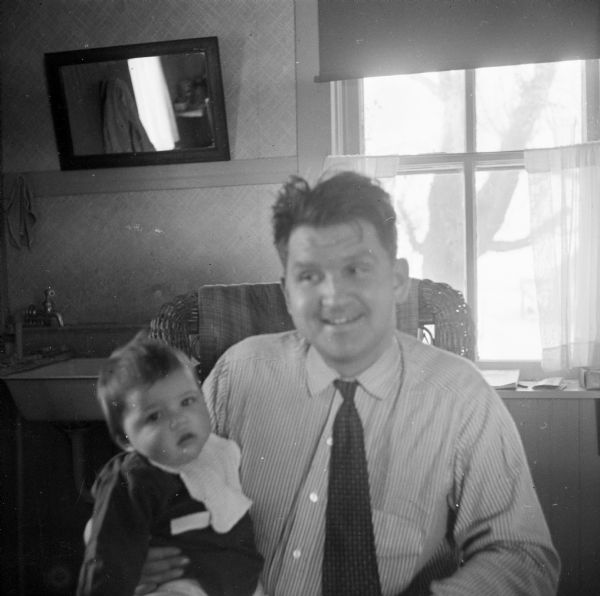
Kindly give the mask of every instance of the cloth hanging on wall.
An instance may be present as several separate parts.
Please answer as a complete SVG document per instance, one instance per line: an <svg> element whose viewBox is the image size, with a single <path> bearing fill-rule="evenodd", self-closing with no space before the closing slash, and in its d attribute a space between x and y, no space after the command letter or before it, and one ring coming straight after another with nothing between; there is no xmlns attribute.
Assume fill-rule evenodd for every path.
<svg viewBox="0 0 600 596"><path fill-rule="evenodd" d="M36 223L37 218L33 211L33 194L24 177L20 174L15 180L12 186L5 205L5 216L7 224L8 238L11 245L15 248L19 249L24 246L30 249L33 241L33 228Z"/></svg>

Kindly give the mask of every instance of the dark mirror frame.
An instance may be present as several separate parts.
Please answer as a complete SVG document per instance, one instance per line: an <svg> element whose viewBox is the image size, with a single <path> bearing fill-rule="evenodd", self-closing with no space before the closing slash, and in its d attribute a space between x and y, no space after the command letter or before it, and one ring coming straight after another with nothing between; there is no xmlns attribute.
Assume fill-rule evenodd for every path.
<svg viewBox="0 0 600 596"><path fill-rule="evenodd" d="M201 38L118 46L51 53L45 54L45 67L51 108L61 169L65 170L122 167L200 162L223 161L230 160L228 133L217 36ZM213 141L209 146L153 151L143 151L127 153L111 153L75 154L73 132L70 125L67 97L68 91L65 87L61 70L65 67L97 62L123 61L133 58L152 56L184 55L203 52L206 58L206 82L211 105Z"/></svg>

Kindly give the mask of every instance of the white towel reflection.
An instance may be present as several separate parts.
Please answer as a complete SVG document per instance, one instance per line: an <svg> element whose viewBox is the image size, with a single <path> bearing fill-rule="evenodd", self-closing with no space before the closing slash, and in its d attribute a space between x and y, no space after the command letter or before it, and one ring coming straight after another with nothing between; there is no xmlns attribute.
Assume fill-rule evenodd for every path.
<svg viewBox="0 0 600 596"><path fill-rule="evenodd" d="M149 137L157 151L174 149L179 139L179 135L171 100L163 70L162 65L158 56L128 59L128 64L137 106L140 118Z"/></svg>

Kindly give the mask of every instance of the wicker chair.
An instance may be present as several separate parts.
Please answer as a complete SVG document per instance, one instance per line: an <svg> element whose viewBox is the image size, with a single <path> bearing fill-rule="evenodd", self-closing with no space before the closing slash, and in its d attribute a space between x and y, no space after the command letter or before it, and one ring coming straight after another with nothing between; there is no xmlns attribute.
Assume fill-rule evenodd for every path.
<svg viewBox="0 0 600 596"><path fill-rule="evenodd" d="M220 355L231 345L250 335L283 331L293 329L293 323L287 311L283 294L278 283L259 283L253 284L203 285L199 290L175 297L174 301L164 304L150 323L150 336L160 339L177 348L198 361L199 376L203 381ZM470 359L475 360L475 329L470 310L461 293L447 284L424 280L412 279L408 299L397 307L398 328L437 346Z"/></svg>

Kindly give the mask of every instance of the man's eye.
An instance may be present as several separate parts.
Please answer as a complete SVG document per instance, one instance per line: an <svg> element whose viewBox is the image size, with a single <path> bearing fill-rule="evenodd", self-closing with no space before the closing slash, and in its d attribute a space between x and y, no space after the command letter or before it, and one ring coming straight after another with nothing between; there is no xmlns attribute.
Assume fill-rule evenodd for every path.
<svg viewBox="0 0 600 596"><path fill-rule="evenodd" d="M181 404L182 406L186 407L191 405L197 401L196 397L192 396L190 396L182 399Z"/></svg>
<svg viewBox="0 0 600 596"><path fill-rule="evenodd" d="M365 263L360 263L358 264L350 265L348 268L348 272L352 275L361 275L369 272L371 268L370 268L369 264Z"/></svg>
<svg viewBox="0 0 600 596"><path fill-rule="evenodd" d="M309 271L304 271L299 273L297 277L298 281L302 282L315 283L319 280L319 275L317 272Z"/></svg>

